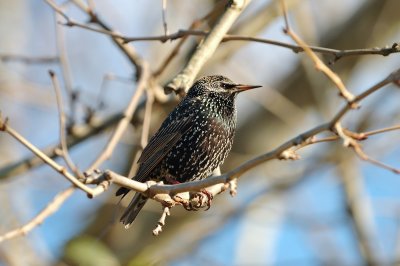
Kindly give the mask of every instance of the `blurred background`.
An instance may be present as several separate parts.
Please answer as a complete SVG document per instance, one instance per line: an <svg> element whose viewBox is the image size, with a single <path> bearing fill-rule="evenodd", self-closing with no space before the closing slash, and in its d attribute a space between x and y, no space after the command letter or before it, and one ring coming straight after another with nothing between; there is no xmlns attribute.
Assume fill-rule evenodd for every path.
<svg viewBox="0 0 400 266"><path fill-rule="evenodd" d="M161 213L160 203L149 202L128 231L118 221L127 200L118 205L118 199L114 197L116 186L91 201L82 191L77 191L52 215L26 236L20 236L0 243L0 265L286 265L396 265L400 263L400 177L389 171L362 161L339 141L310 145L299 150L300 160L294 161L273 160L253 169L240 178L237 197L224 193L215 197L209 211L188 212L179 207L174 208L161 235L155 238L151 233ZM44 1L2 0L0 4L0 112L9 119L9 124L39 148L52 150L59 141L58 114L55 95L48 72L53 69L61 81L67 114L74 122L71 137L80 129L105 124L104 128L69 148L71 156L80 169L85 170L104 148L115 125L116 117L123 112L136 88L135 67L108 36L76 27L70 28L56 23L63 20ZM269 151L301 133L329 120L344 104L332 82L315 69L307 56L285 48L259 43L231 41L221 44L199 75L223 74L240 83L264 85L262 88L240 95L238 101L238 130L232 152L221 169L225 172L256 156ZM400 2L396 0L287 0L291 24L294 30L310 45L339 49L352 49L390 46L400 39L398 11ZM33 157L30 151L6 134L0 134L0 235L21 226L29 221L70 184L46 165L33 166L20 163ZM116 31L128 36L151 36L164 34L161 0L95 0L87 1L55 1L75 21L86 23L90 16L79 7L90 5L100 19ZM359 55L342 58L330 66L342 79L352 93L357 94L377 83L400 66L399 54L392 54L386 57L378 55ZM399 89L390 85L362 101L361 108L345 116L343 126L358 133L400 124ZM283 32L284 23L279 1L253 0L228 33L294 43ZM165 15L169 34L194 25L201 30L211 29L227 1L197 1L168 0ZM127 175L140 145L145 98L143 95L132 124L125 133L111 158L100 167ZM373 136L362 142L364 151L373 158L395 167L400 168L400 136L397 130ZM135 42L130 44L141 58L149 63L152 72L156 72L180 40L164 42ZM189 37L171 63L153 80L162 87L181 70L201 38ZM153 104L150 136L179 99L170 95L168 101L159 96ZM332 56L320 55L324 62L332 61ZM73 91L74 101L70 104L68 90Z"/></svg>

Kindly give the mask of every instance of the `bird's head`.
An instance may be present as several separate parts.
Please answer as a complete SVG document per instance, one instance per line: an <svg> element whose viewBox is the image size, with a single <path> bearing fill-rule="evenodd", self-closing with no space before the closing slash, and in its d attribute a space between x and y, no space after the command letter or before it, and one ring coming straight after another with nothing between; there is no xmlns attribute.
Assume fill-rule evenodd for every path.
<svg viewBox="0 0 400 266"><path fill-rule="evenodd" d="M199 79L195 82L188 92L187 97L199 97L211 94L210 93L223 96L234 96L243 91L244 91L260 87L262 86L247 85L239 84L234 82L228 78L221 75L213 75L211 76L206 76Z"/></svg>

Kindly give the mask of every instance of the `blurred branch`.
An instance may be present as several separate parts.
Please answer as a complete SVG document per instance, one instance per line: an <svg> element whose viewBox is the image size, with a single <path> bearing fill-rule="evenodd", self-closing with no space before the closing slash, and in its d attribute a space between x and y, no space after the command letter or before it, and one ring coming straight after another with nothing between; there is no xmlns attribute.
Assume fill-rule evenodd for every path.
<svg viewBox="0 0 400 266"><path fill-rule="evenodd" d="M20 62L28 64L42 64L55 63L59 63L61 59L57 56L42 56L36 57L24 55L10 54L0 54L0 61L7 62Z"/></svg>
<svg viewBox="0 0 400 266"><path fill-rule="evenodd" d="M358 173L356 173L350 158L344 158L339 168L342 178L346 206L352 223L354 227L356 236L358 239L359 248L365 261L365 265L371 266L382 265L383 261L380 257L380 252L376 239L376 232L373 219L372 207L363 187L362 179Z"/></svg>
<svg viewBox="0 0 400 266"><path fill-rule="evenodd" d="M167 4L167 0L162 0L162 18L164 30L164 34L167 35L168 33L168 28L166 20L166 16Z"/></svg>
<svg viewBox="0 0 400 266"><path fill-rule="evenodd" d="M60 59L60 65L63 79L65 87L68 97L68 102L70 114L68 117L67 126L67 131L71 131L71 130L75 123L76 117L77 100L78 100L77 96L77 92L74 91L71 71L68 58L66 46L64 30L61 26L57 24L58 19L61 15L59 13L55 13L54 16L55 21L56 39L56 43L57 49Z"/></svg>
<svg viewBox="0 0 400 266"><path fill-rule="evenodd" d="M54 199L36 216L29 222L23 226L16 229L8 232L0 236L0 243L6 240L14 238L18 236L26 235L32 230L44 222L45 219L57 211L62 205L72 194L76 190L72 187L70 187L58 193Z"/></svg>
<svg viewBox="0 0 400 266"><path fill-rule="evenodd" d="M344 57L359 55L378 55L387 56L393 53L400 53L400 47L398 43L393 43L391 46L370 48L370 49L365 48L361 49L352 49L340 50L334 49L315 46L306 46L313 51L323 54L331 55L335 58L330 62L332 63ZM167 35L135 37L126 37L119 35L125 42L146 41L159 41L163 43L170 40L170 41L189 36L205 36L209 33L206 31L194 30L188 29L190 30L180 30L174 33ZM222 42L235 41L245 41L269 44L290 49L295 53L306 52L302 45L295 45L270 39L240 35L227 34L223 37ZM77 27L81 25L73 25ZM100 32L103 33L110 34L106 32Z"/></svg>

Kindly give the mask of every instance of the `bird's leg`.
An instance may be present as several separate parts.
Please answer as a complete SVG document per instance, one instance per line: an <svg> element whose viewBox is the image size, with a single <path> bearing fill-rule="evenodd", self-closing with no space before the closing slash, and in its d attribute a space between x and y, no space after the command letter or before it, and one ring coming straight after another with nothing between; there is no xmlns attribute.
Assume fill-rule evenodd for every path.
<svg viewBox="0 0 400 266"><path fill-rule="evenodd" d="M182 205L186 210L190 211L195 210L190 204L190 202L185 199L184 199L178 195L175 195L174 198L174 200ZM174 178L168 175L165 176L165 181L169 184L179 184L181 183Z"/></svg>
<svg viewBox="0 0 400 266"><path fill-rule="evenodd" d="M168 175L166 175L165 178L166 183L169 184L173 185L180 184L182 183L178 181L174 178Z"/></svg>

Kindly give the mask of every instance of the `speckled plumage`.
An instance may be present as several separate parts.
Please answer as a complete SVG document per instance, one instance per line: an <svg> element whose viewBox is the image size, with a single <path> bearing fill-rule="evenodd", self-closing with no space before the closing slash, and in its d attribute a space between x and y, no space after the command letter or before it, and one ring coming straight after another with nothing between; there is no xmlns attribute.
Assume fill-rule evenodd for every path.
<svg viewBox="0 0 400 266"><path fill-rule="evenodd" d="M206 76L196 81L186 96L164 121L157 132L150 140L138 161L139 165L138 172L132 179L142 182L150 180L163 181L167 183L185 182L203 179L211 175L214 169L221 165L227 156L231 149L236 126L236 113L235 100L237 93L260 86L247 86L234 83L229 79L223 76ZM148 199L141 194L137 192L121 218L121 222L127 225L131 224ZM126 195L130 190L121 187L115 195Z"/></svg>

